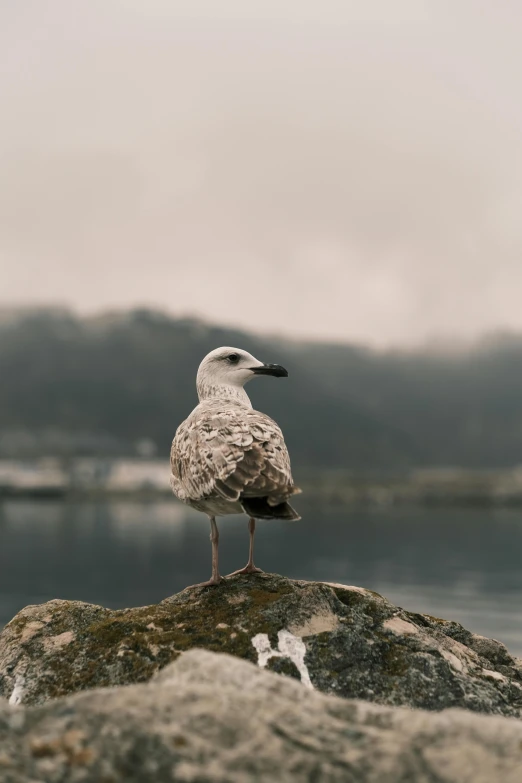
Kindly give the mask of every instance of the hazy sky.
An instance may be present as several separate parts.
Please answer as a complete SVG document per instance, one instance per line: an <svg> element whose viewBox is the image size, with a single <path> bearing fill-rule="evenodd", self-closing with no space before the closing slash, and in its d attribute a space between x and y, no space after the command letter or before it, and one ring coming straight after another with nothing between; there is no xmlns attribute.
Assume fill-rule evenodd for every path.
<svg viewBox="0 0 522 783"><path fill-rule="evenodd" d="M180 0L2 0L0 16L0 304L67 303L83 311L143 304L258 330L386 344L417 343L435 334L469 337L496 327L522 328L522 6L508 0Z"/></svg>

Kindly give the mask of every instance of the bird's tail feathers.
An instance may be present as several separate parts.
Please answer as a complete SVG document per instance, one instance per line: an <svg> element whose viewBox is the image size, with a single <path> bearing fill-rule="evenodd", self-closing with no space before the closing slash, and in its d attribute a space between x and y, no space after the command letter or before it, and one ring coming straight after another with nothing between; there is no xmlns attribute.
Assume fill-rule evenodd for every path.
<svg viewBox="0 0 522 783"><path fill-rule="evenodd" d="M240 502L245 513L256 519L280 519L296 521L302 519L296 511L288 502L282 502L276 505L270 505L266 497L246 498L242 497Z"/></svg>
<svg viewBox="0 0 522 783"><path fill-rule="evenodd" d="M273 495L266 498L269 505L275 506L281 503L285 502L288 497L299 494L302 494L302 490L298 487L295 486L289 489L286 487L283 495L277 496Z"/></svg>

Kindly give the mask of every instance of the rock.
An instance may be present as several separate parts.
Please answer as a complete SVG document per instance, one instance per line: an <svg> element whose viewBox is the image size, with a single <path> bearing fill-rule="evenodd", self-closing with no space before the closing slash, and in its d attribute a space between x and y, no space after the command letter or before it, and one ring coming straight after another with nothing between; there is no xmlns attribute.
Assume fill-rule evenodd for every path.
<svg viewBox="0 0 522 783"><path fill-rule="evenodd" d="M405 783L463 783L520 782L522 765L522 723L511 719L479 716L458 710L433 713L378 706L319 694L288 678L279 677L231 656L192 650L164 669L150 683L81 693L40 706L11 708L0 704L0 778L3 783L77 783L166 783L170 781L189 783L258 783L318 781L322 783Z"/></svg>
<svg viewBox="0 0 522 783"><path fill-rule="evenodd" d="M215 588L189 588L155 606L115 611L79 602L57 601L25 608L6 626L0 637L0 694L14 703L34 704L82 690L144 682L191 647L229 653L301 681L310 688L348 698L359 698L385 705L398 705L435 710L453 707L519 717L522 709L522 668L501 643L471 634L459 624L403 611L372 591L342 585L297 581L269 574L235 577Z"/></svg>

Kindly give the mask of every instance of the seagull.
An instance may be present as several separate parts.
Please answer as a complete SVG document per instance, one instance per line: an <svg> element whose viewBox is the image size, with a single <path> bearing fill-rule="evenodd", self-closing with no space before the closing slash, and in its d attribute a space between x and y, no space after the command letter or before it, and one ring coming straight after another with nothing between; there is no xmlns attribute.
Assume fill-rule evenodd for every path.
<svg viewBox="0 0 522 783"><path fill-rule="evenodd" d="M287 377L288 371L280 365L262 363L248 352L232 347L220 347L209 353L200 364L196 382L199 404L177 430L171 447L171 486L178 499L208 516L210 521L212 550L212 577L199 586L216 585L225 580L219 575L218 558L219 533L216 521L217 516L246 513L249 517L249 556L247 565L233 574L249 574L263 571L254 565L253 555L256 520L263 519L299 520L300 516L287 501L290 497L302 491L293 484L289 456L281 429L269 416L254 409L243 386L254 377L264 375Z"/></svg>

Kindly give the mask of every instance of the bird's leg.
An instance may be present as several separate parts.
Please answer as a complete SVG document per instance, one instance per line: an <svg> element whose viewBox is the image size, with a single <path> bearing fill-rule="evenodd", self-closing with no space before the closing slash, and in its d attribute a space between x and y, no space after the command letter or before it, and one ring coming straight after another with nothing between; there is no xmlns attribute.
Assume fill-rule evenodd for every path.
<svg viewBox="0 0 522 783"><path fill-rule="evenodd" d="M219 533L215 518L214 516L209 517L211 528L210 539L212 546L212 577L207 581L194 586L200 587L217 585L224 581L224 578L219 574L218 561L218 555Z"/></svg>
<svg viewBox="0 0 522 783"><path fill-rule="evenodd" d="M249 557L248 562L246 568L245 566L247 572L254 571L261 571L261 569L256 568L254 564L253 554L254 552L254 537L255 533L256 521L254 518L250 518L248 526L249 532Z"/></svg>
<svg viewBox="0 0 522 783"><path fill-rule="evenodd" d="M243 568L234 572L229 576L241 574L262 573L264 572L259 568L254 565L253 553L254 551L254 538L256 522L254 518L250 518L248 526L249 530L250 537L249 552L249 557L247 565Z"/></svg>

